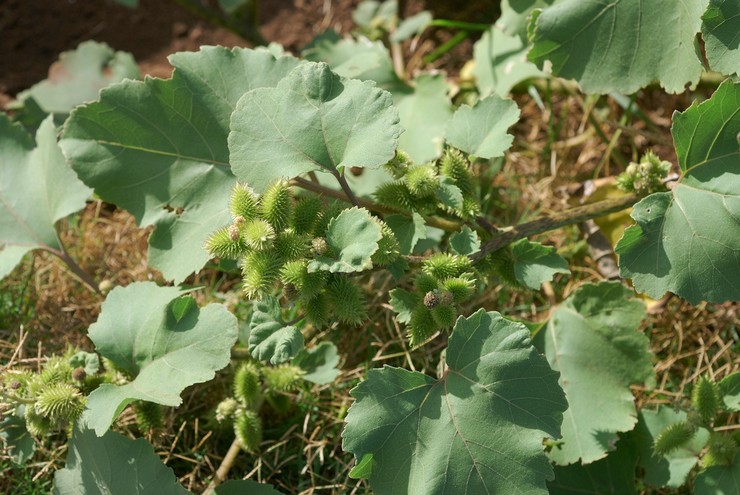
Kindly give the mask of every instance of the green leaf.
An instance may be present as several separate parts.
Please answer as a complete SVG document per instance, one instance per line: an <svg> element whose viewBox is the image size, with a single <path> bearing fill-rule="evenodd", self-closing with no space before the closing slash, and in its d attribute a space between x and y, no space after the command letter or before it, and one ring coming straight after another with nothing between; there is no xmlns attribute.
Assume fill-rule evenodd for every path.
<svg viewBox="0 0 740 495"><path fill-rule="evenodd" d="M740 3L735 0L710 0L707 8L702 17L702 36L707 58L712 70L728 75L740 75L740 24Z"/></svg>
<svg viewBox="0 0 740 495"><path fill-rule="evenodd" d="M740 411L740 372L733 372L718 383L720 393L724 406L727 410L736 412Z"/></svg>
<svg viewBox="0 0 740 495"><path fill-rule="evenodd" d="M496 26L500 28L509 35L518 35L522 40L526 40L528 20L534 9L547 7L552 4L555 0L501 0L501 15L496 22Z"/></svg>
<svg viewBox="0 0 740 495"><path fill-rule="evenodd" d="M458 108L448 125L446 132L446 139L449 144L469 154L486 159L502 156L511 145L514 137L506 132L509 127L518 121L520 113L516 102L493 95L478 101L473 108L465 104Z"/></svg>
<svg viewBox="0 0 740 495"><path fill-rule="evenodd" d="M72 109L85 102L97 99L99 92L103 88L126 79L140 79L140 73L137 65L130 53L114 50L104 42L86 41L79 44L76 49L62 53L57 61L49 68L49 77L17 95L17 105L24 106L31 98L46 114L55 114L60 125Z"/></svg>
<svg viewBox="0 0 740 495"><path fill-rule="evenodd" d="M72 368L76 368L80 367L84 369L87 375L93 375L99 372L100 366L100 361L99 356L95 353L81 351L76 353L69 359L69 363Z"/></svg>
<svg viewBox="0 0 740 495"><path fill-rule="evenodd" d="M614 452L610 453L606 458L587 465L576 464L569 466L556 466L555 471L555 480L548 485L550 495L637 495L635 472L638 456L638 452L635 440L629 434L620 439Z"/></svg>
<svg viewBox="0 0 740 495"><path fill-rule="evenodd" d="M272 485L261 483L251 480L230 480L218 485L214 490L215 495L281 495L281 493L273 488Z"/></svg>
<svg viewBox="0 0 740 495"><path fill-rule="evenodd" d="M108 494L145 495L185 495L189 493L177 480L172 469L165 466L156 454L152 445L142 438L133 440L111 431L99 438L92 429L84 429L78 425L75 429L68 448L66 467L56 472L54 478L54 495L97 495Z"/></svg>
<svg viewBox="0 0 740 495"><path fill-rule="evenodd" d="M374 465L374 455L370 453L363 455L362 459L350 470L348 476L353 479L367 479L371 476Z"/></svg>
<svg viewBox="0 0 740 495"><path fill-rule="evenodd" d="M35 450L35 442L32 436L28 431L26 427L25 412L26 405L19 405L13 414L6 413L0 423L0 439L5 450L5 454L9 456L13 464L20 466L32 457Z"/></svg>
<svg viewBox="0 0 740 495"><path fill-rule="evenodd" d="M462 191L454 183L453 179L442 175L440 183L435 195L437 199L442 205L455 210L462 210L463 206L463 198Z"/></svg>
<svg viewBox="0 0 740 495"><path fill-rule="evenodd" d="M90 327L88 333L98 352L135 378L125 385L104 384L90 394L83 419L102 436L124 407L135 400L143 400L174 407L181 403L180 393L190 385L207 381L230 362L230 350L237 339L237 322L235 317L219 304L211 304L201 309L188 312L179 322L169 309L172 300L186 292L175 287L159 287L151 282L138 282L125 287L118 287L112 290L103 304L98 321Z"/></svg>
<svg viewBox="0 0 740 495"><path fill-rule="evenodd" d="M514 262L514 268L516 280L520 283L531 289L538 290L544 282L552 281L555 274L559 273L570 274L567 261L557 254L556 249L551 246L545 246L536 242L531 242L526 239L523 239L512 244L512 254Z"/></svg>
<svg viewBox="0 0 740 495"><path fill-rule="evenodd" d="M672 129L681 175L672 191L650 195L635 205L631 214L637 225L628 228L615 248L619 256L620 275L631 279L636 289L658 300L669 290L695 305L702 300L717 302L740 299L740 169L740 144L737 137L740 132L740 83L725 81L710 99L699 104L695 103L684 112L674 114Z"/></svg>
<svg viewBox="0 0 740 495"><path fill-rule="evenodd" d="M176 299L172 301L171 306L171 310L175 319L177 323L189 312L197 307L197 304L195 300L192 296L183 296Z"/></svg>
<svg viewBox="0 0 740 495"><path fill-rule="evenodd" d="M481 242L478 236L478 234L467 226L464 226L460 231L453 234L450 238L450 247L458 254L467 256L477 252L480 248Z"/></svg>
<svg viewBox="0 0 740 495"><path fill-rule="evenodd" d="M248 92L239 101L231 119L229 146L232 168L238 178L260 191L279 177L291 178L310 171L323 171L337 174L340 167L379 167L394 156L400 132L397 110L393 107L390 94L375 87L373 83L342 79L322 63L304 62L283 79L275 88L262 88Z"/></svg>
<svg viewBox="0 0 740 495"><path fill-rule="evenodd" d="M324 341L311 349L302 349L291 363L305 371L301 378L312 383L321 385L332 383L340 373L336 366L339 362L339 357L336 346L331 342Z"/></svg>
<svg viewBox="0 0 740 495"><path fill-rule="evenodd" d="M696 478L694 484L694 495L736 495L740 486L740 455L736 454L734 462L731 466L712 466L699 473Z"/></svg>
<svg viewBox="0 0 740 495"><path fill-rule="evenodd" d="M254 302L253 313L250 321L249 346L249 352L257 359L261 361L268 361L273 364L279 364L294 358L304 347L304 338L301 332L294 326L285 324L282 319L279 301L274 296L267 296L263 300Z"/></svg>
<svg viewBox="0 0 740 495"><path fill-rule="evenodd" d="M450 338L446 356L447 369L438 381L422 373L389 367L369 371L367 379L351 391L356 400L349 410L343 435L343 448L359 459L372 453L375 460L369 484L380 495L509 493L546 494L545 480L552 477L552 469L543 452L542 438L558 436L562 412L567 406L557 382L557 376L531 345L528 331L523 325L506 320L498 313L480 310L470 317L458 319Z"/></svg>
<svg viewBox="0 0 740 495"><path fill-rule="evenodd" d="M553 369L560 372L560 384L565 392L569 407L565 413L562 427L563 445L553 448L549 457L559 465L571 464L579 460L586 464L603 458L617 440L617 432L630 431L638 420L630 385L641 383L653 374L648 338L637 330L645 314L645 305L632 297L632 292L620 284L607 282L596 285L587 284L581 287L558 307L545 330L539 332L537 345L544 353Z"/></svg>
<svg viewBox="0 0 740 495"><path fill-rule="evenodd" d="M448 95L448 89L445 76L425 74L414 79L414 91L409 94L395 94L395 103L398 108L401 124L404 130L400 137L398 144L399 148L407 153L413 162L422 163L435 159L441 155L446 125L452 115L452 108Z"/></svg>
<svg viewBox="0 0 740 495"><path fill-rule="evenodd" d="M405 40L422 33L429 25L433 21L433 16L430 11L424 10L403 20L395 31L391 34L390 39L391 42L399 43Z"/></svg>
<svg viewBox="0 0 740 495"><path fill-rule="evenodd" d="M141 227L152 225L156 227L149 240L149 263L177 283L204 266L209 257L203 246L213 230L231 221L226 203L235 181L230 168L227 141L230 118L238 99L246 92L254 88L274 85L298 63L293 57L275 58L265 50L257 51L239 48L204 47L197 53L174 53L169 60L176 68L170 80L148 78L145 82L127 81L102 90L99 101L76 109L67 121L60 145L75 171L86 184L94 188L98 196L131 212Z"/></svg>
<svg viewBox="0 0 740 495"><path fill-rule="evenodd" d="M371 257L378 248L378 241L382 238L381 228L367 210L355 207L343 211L335 218L330 221L328 228L327 243L333 253L333 256L320 256L310 262L308 268L309 272L324 271L347 273L363 271L372 267Z"/></svg>
<svg viewBox="0 0 740 495"><path fill-rule="evenodd" d="M404 215L394 214L386 216L385 221L391 229L399 242L401 254L407 255L411 253L419 240L426 237L426 227L423 217L414 211L410 218Z"/></svg>
<svg viewBox="0 0 740 495"><path fill-rule="evenodd" d="M657 437L668 425L687 420L687 414L683 411L675 411L671 408L662 406L656 412L644 409L639 413L639 421L634 431L640 451L639 465L645 472L644 479L646 483L658 487L665 487L678 488L684 484L689 473L699 460L699 454L710 436L706 429L700 428L690 442L663 456L654 453L653 446Z"/></svg>
<svg viewBox="0 0 740 495"><path fill-rule="evenodd" d="M390 291L390 303L393 307L393 311L397 314L396 319L398 322L408 324L411 320L413 311L421 301L417 294L400 288L395 288Z"/></svg>
<svg viewBox="0 0 740 495"><path fill-rule="evenodd" d="M702 1L692 1L677 7L674 0L615 0L610 2L573 0L564 0L540 11L536 11L528 28L532 47L527 57L541 69L547 59L552 63L552 73L563 78L576 79L584 92L603 94L611 92L631 94L655 81L659 82L666 91L673 93L682 92L687 84L697 84L702 71L702 65L695 52L694 40L701 27Z"/></svg>
<svg viewBox="0 0 740 495"><path fill-rule="evenodd" d="M0 210L0 278L9 274L25 253L34 249L49 249L61 252L62 248L54 226L56 222L83 208L91 191L81 183L66 163L57 143L56 133L51 116L44 120L36 134L36 148L32 139L21 126L10 122L7 115L0 113Z"/></svg>
<svg viewBox="0 0 740 495"><path fill-rule="evenodd" d="M473 72L476 78L476 85L482 97L492 94L503 96L508 94L514 86L528 79L546 76L535 65L527 60L528 45L517 35L504 33L498 26L492 26L474 45L474 58L475 64Z"/></svg>

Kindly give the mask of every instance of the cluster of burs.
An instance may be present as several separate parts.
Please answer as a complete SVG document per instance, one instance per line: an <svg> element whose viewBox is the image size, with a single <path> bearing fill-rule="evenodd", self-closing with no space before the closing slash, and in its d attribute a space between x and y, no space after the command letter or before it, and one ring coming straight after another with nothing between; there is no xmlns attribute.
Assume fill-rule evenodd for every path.
<svg viewBox="0 0 740 495"><path fill-rule="evenodd" d="M36 437L42 437L48 433L66 429L70 436L69 430L85 409L88 394L104 383L123 384L131 380L130 374L117 368L109 360L103 359L103 367L97 354L70 349L65 354L48 359L38 372L9 370L2 375L2 415L24 420L27 431ZM140 431L146 432L162 426L162 411L159 405L151 402L137 401L133 403L134 418Z"/></svg>
<svg viewBox="0 0 740 495"><path fill-rule="evenodd" d="M334 220L346 209L346 204L327 200L317 194L303 191L301 195L285 180L278 180L259 195L246 185L236 184L230 199L231 224L213 232L205 247L213 257L240 261L243 278L243 289L249 299L259 299L281 287L283 296L297 306L300 314L316 327L322 327L333 321L356 325L367 319L366 298L356 278L362 273L381 267L393 268L392 273L403 272L408 266L393 230L378 216L369 217L379 226L382 236L371 259L372 265L362 272L336 273L313 266L311 261L319 257L330 258L340 255L328 240ZM402 151L384 166L393 178L376 189L374 199L383 209L405 214L436 215L450 217L462 224L473 221L480 212L479 186L466 157L457 150L447 149L438 161L415 165ZM501 252L474 267L469 257L453 253L439 252L427 256L420 263L420 270L414 270L415 306L406 324L410 341L413 347L423 344L441 330L452 328L462 303L472 295L488 269L502 271ZM448 199L450 194L460 199L455 203Z"/></svg>

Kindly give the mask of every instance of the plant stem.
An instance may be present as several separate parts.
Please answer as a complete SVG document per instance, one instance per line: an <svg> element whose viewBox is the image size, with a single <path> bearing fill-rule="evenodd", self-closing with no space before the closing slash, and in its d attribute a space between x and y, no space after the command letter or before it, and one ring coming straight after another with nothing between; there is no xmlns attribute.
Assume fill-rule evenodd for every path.
<svg viewBox="0 0 740 495"><path fill-rule="evenodd" d="M360 205L357 198L352 191L344 176L344 173L334 172L332 173L339 183L350 202L355 206L359 207Z"/></svg>
<svg viewBox="0 0 740 495"><path fill-rule="evenodd" d="M296 177L292 179L292 184L301 188L327 196L344 201L349 201L348 197L343 193L338 191L307 180L300 177ZM456 232L462 227L462 223L457 222L438 217L425 217L425 223L430 226L439 228L448 232ZM358 206L362 207L375 212L384 214L405 213L404 211L375 203L361 198L355 198Z"/></svg>
<svg viewBox="0 0 740 495"><path fill-rule="evenodd" d="M565 226L579 223L630 207L636 203L639 198L633 194L625 196L576 207L557 213L541 217L532 221L515 226L495 236L483 243L479 252L471 255L471 259L476 262L482 259L487 255L516 241L533 235L557 229Z"/></svg>
<svg viewBox="0 0 740 495"><path fill-rule="evenodd" d="M73 258L69 256L67 252L62 247L62 250L58 250L50 248L46 248L46 251L60 258L65 263L72 273L76 275L80 280L92 290L98 294L102 294L98 285L92 277L92 276L82 269Z"/></svg>
<svg viewBox="0 0 740 495"><path fill-rule="evenodd" d="M474 23L445 19L436 19L431 21L430 25L433 26L443 27L458 28L468 30L472 30L485 31L491 28L491 24Z"/></svg>
<svg viewBox="0 0 740 495"><path fill-rule="evenodd" d="M212 495L216 487L225 480L233 464L241 449L239 440L235 438L215 474L214 477L202 495Z"/></svg>

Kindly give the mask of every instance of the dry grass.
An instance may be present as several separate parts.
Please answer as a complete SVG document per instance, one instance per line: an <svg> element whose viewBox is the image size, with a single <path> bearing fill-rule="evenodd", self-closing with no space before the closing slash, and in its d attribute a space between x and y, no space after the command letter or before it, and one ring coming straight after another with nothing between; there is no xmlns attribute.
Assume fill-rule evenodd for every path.
<svg viewBox="0 0 740 495"><path fill-rule="evenodd" d="M690 96L667 96L658 91L644 93L637 102L646 119L625 112L614 100L553 91L548 99L542 89L543 109L530 96L517 96L523 119L514 127L515 143L497 174L490 174L486 207L496 225L510 225L579 202L577 183L619 173L622 161L635 159L651 147L666 159L675 159L669 131L671 109L687 107ZM394 283L386 274L363 279L373 310L370 320L360 328L336 327L310 336L309 345L329 338L340 349L342 373L331 386L308 386L293 395L294 410L284 417L265 417L265 438L260 455L240 454L228 477L247 477L272 483L287 494L369 494L367 483L346 477L354 459L341 449L342 421L352 400L348 391L362 379L369 368L391 364L434 375L440 352L447 344L444 334L420 350L410 351L402 328L394 319L386 298ZM15 354L15 363L35 368L44 357L73 346L92 350L85 331L98 315L102 298L77 281L56 258L42 253L23 263L1 286L18 300L18 317L0 329L0 355L5 363ZM705 373L717 379L740 369L738 354L737 305L688 304L672 297L647 318L644 324L656 356L656 386L636 389L638 403L648 406L679 403L697 377ZM182 407L167 412L163 430L146 434L158 453L189 490L202 490L220 463L234 436L230 430L219 427L211 415L216 404L230 392L230 373L221 373L214 381L187 389ZM99 281L110 280L115 287L139 280L162 280L159 274L146 266L146 241L149 231L136 228L132 216L95 201L84 210L76 223L62 226L62 238L74 259ZM559 277L539 293L517 291L501 286L491 287L470 303L469 311L482 307L534 322L547 319L550 307L566 298L579 284L603 280L586 250L574 248L582 234L575 228L551 233L541 238L569 254L573 277ZM224 303L243 319L248 312L238 292L236 278L206 269L186 282L208 287L196 294L200 302L216 300ZM60 436L44 443L26 472L39 480L48 480L54 470L62 466L65 449ZM140 436L131 411L125 411L115 428L132 436ZM5 479L13 478L5 468Z"/></svg>

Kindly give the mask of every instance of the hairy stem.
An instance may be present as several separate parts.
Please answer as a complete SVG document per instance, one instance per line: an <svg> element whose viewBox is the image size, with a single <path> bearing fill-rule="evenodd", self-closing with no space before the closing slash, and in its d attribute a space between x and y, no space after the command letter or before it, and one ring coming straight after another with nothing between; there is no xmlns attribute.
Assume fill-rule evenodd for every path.
<svg viewBox="0 0 740 495"><path fill-rule="evenodd" d="M529 222L515 226L496 235L482 244L480 251L470 256L475 263L489 254L523 238L557 229L569 225L576 224L630 207L636 203L639 198L633 194L625 196L576 207L557 213L541 217Z"/></svg>
<svg viewBox="0 0 740 495"><path fill-rule="evenodd" d="M338 191L299 177L292 179L292 184L298 187L330 197L344 201L349 201L348 197L343 193ZM439 228L448 232L456 232L462 227L462 223L457 222L437 217L425 217L426 224L433 227ZM353 204L375 212L384 214L405 213L401 210L378 204L364 199L355 197L356 203Z"/></svg>
<svg viewBox="0 0 740 495"><path fill-rule="evenodd" d="M216 487L225 480L233 464L241 449L239 440L235 438L215 474L214 477L202 495L212 495Z"/></svg>

